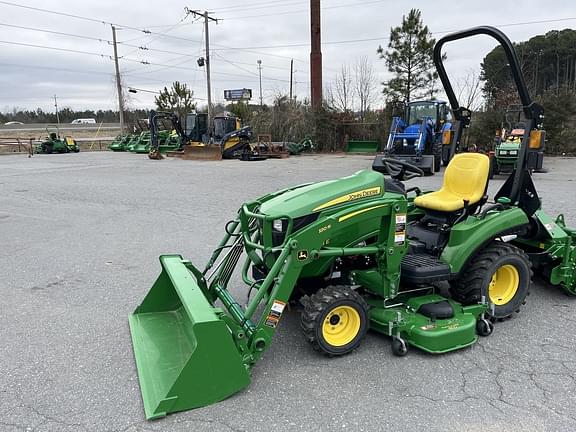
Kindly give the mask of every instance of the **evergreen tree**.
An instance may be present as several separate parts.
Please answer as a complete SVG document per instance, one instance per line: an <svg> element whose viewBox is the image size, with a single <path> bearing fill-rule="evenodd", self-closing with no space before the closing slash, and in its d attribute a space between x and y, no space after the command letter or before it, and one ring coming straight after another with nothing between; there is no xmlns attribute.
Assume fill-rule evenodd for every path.
<svg viewBox="0 0 576 432"><path fill-rule="evenodd" d="M188 85L175 81L172 85L171 89L169 90L165 87L161 90L159 95L155 97L155 103L158 110L163 111L173 112L177 114L181 120L185 119L186 114L196 109L196 105L193 101L193 91L186 86Z"/></svg>
<svg viewBox="0 0 576 432"><path fill-rule="evenodd" d="M384 93L389 101L402 101L407 103L411 100L423 97L433 97L435 92L433 85L438 76L434 69L433 56L433 48L435 44L435 39L431 37L431 31L422 23L421 12L417 9L412 9L407 16L403 16L402 25L391 29L390 40L386 51L380 46L377 52L385 61L389 71L394 73L394 77L384 84Z"/></svg>

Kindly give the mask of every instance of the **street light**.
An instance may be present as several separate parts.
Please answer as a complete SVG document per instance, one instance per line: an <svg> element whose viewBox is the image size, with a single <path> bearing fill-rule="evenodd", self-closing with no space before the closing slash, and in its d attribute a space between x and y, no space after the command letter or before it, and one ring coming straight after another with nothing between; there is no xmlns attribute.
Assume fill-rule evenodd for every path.
<svg viewBox="0 0 576 432"><path fill-rule="evenodd" d="M145 92L150 93L156 94L160 94L160 92L156 91L149 90L137 88L130 87L128 91L131 93Z"/></svg>
<svg viewBox="0 0 576 432"><path fill-rule="evenodd" d="M259 81L260 99L260 103L261 107L263 106L262 87L262 73L261 75L262 67L262 60L257 60L257 61L259 73Z"/></svg>

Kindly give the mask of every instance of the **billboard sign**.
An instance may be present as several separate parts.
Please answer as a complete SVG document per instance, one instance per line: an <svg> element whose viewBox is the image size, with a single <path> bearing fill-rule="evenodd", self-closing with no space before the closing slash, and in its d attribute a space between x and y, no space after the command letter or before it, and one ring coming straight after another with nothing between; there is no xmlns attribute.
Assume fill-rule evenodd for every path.
<svg viewBox="0 0 576 432"><path fill-rule="evenodd" d="M230 101L235 101L250 100L252 97L252 89L247 89L246 88L242 89L224 90L224 96L225 100Z"/></svg>

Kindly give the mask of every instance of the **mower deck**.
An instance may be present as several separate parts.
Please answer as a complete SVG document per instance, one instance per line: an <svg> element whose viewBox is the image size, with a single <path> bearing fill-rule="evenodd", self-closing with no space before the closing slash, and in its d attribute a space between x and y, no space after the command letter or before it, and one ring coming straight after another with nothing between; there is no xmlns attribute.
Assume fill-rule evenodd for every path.
<svg viewBox="0 0 576 432"><path fill-rule="evenodd" d="M371 329L391 337L404 340L410 345L432 354L439 354L465 348L477 342L476 326L478 321L486 310L486 305L477 305L465 307L452 300L436 294L431 294L410 298L406 303L402 303L389 307L382 307L382 301L368 301L373 307L370 311L370 323Z"/></svg>

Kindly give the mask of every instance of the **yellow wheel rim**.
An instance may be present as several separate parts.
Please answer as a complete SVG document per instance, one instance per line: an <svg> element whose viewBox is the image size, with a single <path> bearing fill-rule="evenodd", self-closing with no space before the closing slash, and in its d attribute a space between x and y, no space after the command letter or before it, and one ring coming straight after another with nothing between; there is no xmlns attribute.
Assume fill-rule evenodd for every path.
<svg viewBox="0 0 576 432"><path fill-rule="evenodd" d="M492 303L496 305L504 305L511 301L516 294L519 286L519 274L517 269L513 265L507 264L497 269L493 275L489 284L489 296Z"/></svg>
<svg viewBox="0 0 576 432"><path fill-rule="evenodd" d="M339 347L347 345L356 337L360 330L361 324L360 316L356 309L350 306L338 306L331 310L326 316L322 325L322 335L324 340L330 345Z"/></svg>

